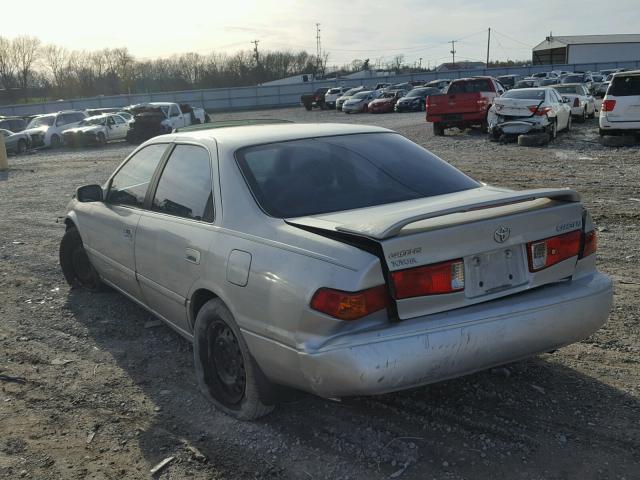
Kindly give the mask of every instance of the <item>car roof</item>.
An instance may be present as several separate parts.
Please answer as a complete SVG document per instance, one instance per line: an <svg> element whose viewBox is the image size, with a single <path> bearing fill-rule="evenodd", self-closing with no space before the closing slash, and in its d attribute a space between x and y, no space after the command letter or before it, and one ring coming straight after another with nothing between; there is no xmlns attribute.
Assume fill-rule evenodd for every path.
<svg viewBox="0 0 640 480"><path fill-rule="evenodd" d="M385 128L373 126L349 124L329 123L317 124L289 123L273 124L238 126L225 127L182 132L156 137L149 143L154 143L170 141L199 141L214 140L228 148L233 150L248 146L318 137L332 136L365 133L389 133L394 131Z"/></svg>
<svg viewBox="0 0 640 480"><path fill-rule="evenodd" d="M634 70L630 71L616 72L613 73L614 77L631 76L633 76L640 75L640 70Z"/></svg>
<svg viewBox="0 0 640 480"><path fill-rule="evenodd" d="M583 86L583 84L581 83L563 83L565 84L560 84L554 85L554 87L556 86L560 87L575 86Z"/></svg>

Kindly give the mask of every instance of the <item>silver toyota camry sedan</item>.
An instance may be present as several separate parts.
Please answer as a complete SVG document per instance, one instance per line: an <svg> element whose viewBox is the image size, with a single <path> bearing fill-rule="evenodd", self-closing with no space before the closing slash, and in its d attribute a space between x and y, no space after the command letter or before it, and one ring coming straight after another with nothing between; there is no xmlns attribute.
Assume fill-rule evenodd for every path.
<svg viewBox="0 0 640 480"><path fill-rule="evenodd" d="M193 342L195 369L201 390L219 409L241 419L254 419L271 411L283 386L297 388L325 397L380 394L441 381L556 349L589 336L607 320L612 300L611 279L595 270L596 230L576 191L565 189L510 190L483 185L397 133L383 128L336 124L283 124L228 127L171 134L150 139L125 159L105 184L79 187L66 215L66 231L60 245L60 263L69 285L97 291L108 285L142 306Z"/></svg>

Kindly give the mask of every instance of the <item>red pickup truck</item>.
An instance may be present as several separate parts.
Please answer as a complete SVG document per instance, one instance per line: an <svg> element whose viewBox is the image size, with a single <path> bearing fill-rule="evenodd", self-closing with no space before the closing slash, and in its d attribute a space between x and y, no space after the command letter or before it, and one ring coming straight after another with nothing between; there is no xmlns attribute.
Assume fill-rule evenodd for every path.
<svg viewBox="0 0 640 480"><path fill-rule="evenodd" d="M487 132L487 113L495 97L504 93L505 89L498 81L491 77L485 76L466 78L454 80L449 86L445 93L440 95L431 95L427 97L426 108L426 121L433 123L434 135L443 136L445 128L454 127L464 128L477 125Z"/></svg>

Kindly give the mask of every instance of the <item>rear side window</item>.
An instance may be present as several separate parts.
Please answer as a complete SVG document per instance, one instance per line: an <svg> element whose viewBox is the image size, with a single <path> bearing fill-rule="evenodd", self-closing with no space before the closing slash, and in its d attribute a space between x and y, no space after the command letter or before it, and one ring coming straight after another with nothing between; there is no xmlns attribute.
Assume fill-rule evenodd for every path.
<svg viewBox="0 0 640 480"><path fill-rule="evenodd" d="M494 89L491 83L488 79L472 79L474 80L469 80L457 82L452 83L448 89L448 94L461 93L466 93L489 92L493 91Z"/></svg>
<svg viewBox="0 0 640 480"><path fill-rule="evenodd" d="M640 75L636 75L634 76L617 76L612 79L608 92L608 95L617 96L640 96Z"/></svg>
<svg viewBox="0 0 640 480"><path fill-rule="evenodd" d="M210 157L206 149L192 145L177 145L171 154L160 178L152 204L152 210L184 218L209 222L214 221Z"/></svg>
<svg viewBox="0 0 640 480"><path fill-rule="evenodd" d="M395 133L374 133L315 138L250 147L240 150L236 155L239 166L257 202L266 213L274 217L285 218L347 210L445 194L479 187L478 183L416 144Z"/></svg>
<svg viewBox="0 0 640 480"><path fill-rule="evenodd" d="M167 144L155 144L143 148L130 158L116 174L112 180L107 198L108 203L137 207L141 208L143 206L148 186L155 171L166 149Z"/></svg>

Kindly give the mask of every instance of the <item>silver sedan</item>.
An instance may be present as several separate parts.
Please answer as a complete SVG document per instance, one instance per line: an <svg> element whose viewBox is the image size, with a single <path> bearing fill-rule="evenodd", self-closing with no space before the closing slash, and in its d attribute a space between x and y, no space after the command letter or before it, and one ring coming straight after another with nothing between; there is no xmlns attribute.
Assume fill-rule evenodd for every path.
<svg viewBox="0 0 640 480"><path fill-rule="evenodd" d="M69 206L60 251L62 270L70 286L99 291L106 284L136 302L193 342L196 376L202 391L219 409L238 418L253 419L270 412L283 385L327 397L380 394L441 381L562 347L591 335L607 320L612 298L611 280L595 269L596 230L576 191L565 189L515 191L483 185L397 133L382 128L337 124L307 125L285 124L244 126L195 130L152 138L133 152L104 184L80 187Z"/></svg>

